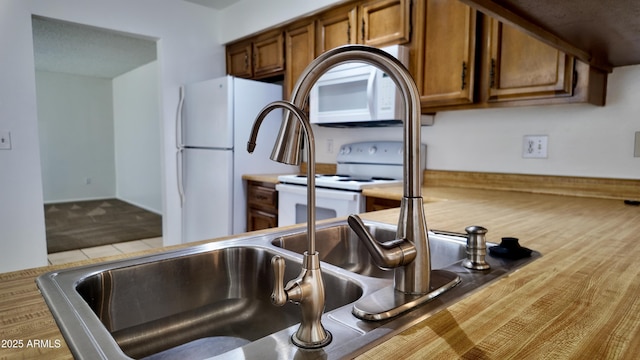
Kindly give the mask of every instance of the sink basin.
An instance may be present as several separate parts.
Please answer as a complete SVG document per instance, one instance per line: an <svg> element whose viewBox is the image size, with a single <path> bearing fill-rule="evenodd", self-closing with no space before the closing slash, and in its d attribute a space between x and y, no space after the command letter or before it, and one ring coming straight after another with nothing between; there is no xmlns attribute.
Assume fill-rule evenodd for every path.
<svg viewBox="0 0 640 360"><path fill-rule="evenodd" d="M172 357L187 358L194 346L189 346L193 341L201 356L210 357L248 343L296 324L300 322L300 307L289 303L282 307L273 306L269 300L273 285L273 274L269 260L277 253L264 248L242 246L197 252L192 254L157 258L149 258L135 264L117 263L85 277L81 276L76 280L74 299L77 294L84 302L80 310L89 309L96 316L88 318L90 327L101 324L123 353L132 358L163 358L169 353ZM326 312L359 299L363 292L358 283L325 272L322 277L326 287L336 292L336 296L326 297ZM300 271L300 263L297 259L285 258L285 279L294 279Z"/></svg>
<svg viewBox="0 0 640 360"><path fill-rule="evenodd" d="M326 302L322 323L334 338L324 349L299 349L290 341L301 319L301 307L291 304L276 308L270 302L274 274L270 263L272 256L279 255L285 259L285 280L289 281L299 275L306 238L303 226L261 235L254 235L210 243L157 254L55 271L39 276L37 283L74 357L78 359L127 359L132 358L165 359L173 358L186 359L264 358L283 359L336 359L354 356L453 303L470 292L515 270L541 255L534 251L531 258L512 260L487 257L491 270L475 271L461 267L461 259L465 256L466 238L453 235L429 234L433 268L455 273L462 280L459 284L431 301L384 321L363 321L352 315L355 303L378 291L393 291L392 272L377 268L344 220L318 223L316 246L320 255ZM380 242L395 238L395 226L365 220L366 225Z"/></svg>
<svg viewBox="0 0 640 360"><path fill-rule="evenodd" d="M348 224L318 227L316 234L316 249L320 255L320 260L352 272L367 276L382 278L393 278L393 270L378 268L363 243L351 229ZM442 269L466 257L466 242L429 232L430 248L432 255L431 269ZM306 251L307 243L307 232L299 232L294 234L286 235L277 238L272 241L272 245L301 254ZM369 223L366 227L377 241L382 242L394 240L396 235L396 227L391 225L376 223Z"/></svg>

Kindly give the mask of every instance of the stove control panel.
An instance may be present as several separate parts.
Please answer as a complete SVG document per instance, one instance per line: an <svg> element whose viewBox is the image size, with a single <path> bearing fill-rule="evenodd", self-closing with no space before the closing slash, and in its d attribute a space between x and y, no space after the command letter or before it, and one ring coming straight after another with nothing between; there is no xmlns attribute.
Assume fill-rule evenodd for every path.
<svg viewBox="0 0 640 360"><path fill-rule="evenodd" d="M352 163L375 164L380 164L403 165L403 151L404 147L402 142L388 141L375 141L373 142L363 142L346 144L341 147L337 157L337 163Z"/></svg>

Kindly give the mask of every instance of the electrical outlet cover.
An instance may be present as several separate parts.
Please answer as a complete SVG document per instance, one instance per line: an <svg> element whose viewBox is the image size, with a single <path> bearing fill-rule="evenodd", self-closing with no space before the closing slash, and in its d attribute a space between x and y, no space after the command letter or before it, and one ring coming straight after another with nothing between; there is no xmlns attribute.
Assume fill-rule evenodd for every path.
<svg viewBox="0 0 640 360"><path fill-rule="evenodd" d="M548 135L526 135L523 137L522 158L541 158L546 159L548 156L547 146L548 144Z"/></svg>

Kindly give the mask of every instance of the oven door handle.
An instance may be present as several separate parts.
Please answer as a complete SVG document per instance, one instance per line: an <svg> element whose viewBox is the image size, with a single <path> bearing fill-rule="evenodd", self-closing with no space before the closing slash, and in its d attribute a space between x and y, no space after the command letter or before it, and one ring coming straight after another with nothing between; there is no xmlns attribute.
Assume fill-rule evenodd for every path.
<svg viewBox="0 0 640 360"><path fill-rule="evenodd" d="M349 200L356 200L362 193L345 190L339 190L322 188L316 187L316 198L332 199ZM306 195L307 191L307 187L298 185L277 184L275 189L279 192L300 195Z"/></svg>

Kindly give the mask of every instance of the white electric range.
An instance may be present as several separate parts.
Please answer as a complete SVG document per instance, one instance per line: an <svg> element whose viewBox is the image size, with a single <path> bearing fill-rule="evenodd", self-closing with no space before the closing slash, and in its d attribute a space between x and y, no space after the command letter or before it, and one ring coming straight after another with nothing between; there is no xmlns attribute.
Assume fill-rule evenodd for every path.
<svg viewBox="0 0 640 360"><path fill-rule="evenodd" d="M365 201L361 191L367 188L400 185L403 181L403 160L404 146L402 142L388 141L372 141L346 144L341 147L337 156L336 174L324 174L316 175L316 220L340 217L365 212ZM278 225L283 226L306 222L307 196L307 180L306 175L283 175L278 177L280 183L275 187L278 191L279 200L278 209L279 215ZM426 155L426 145L422 144L421 152L422 156L421 163L424 170Z"/></svg>

